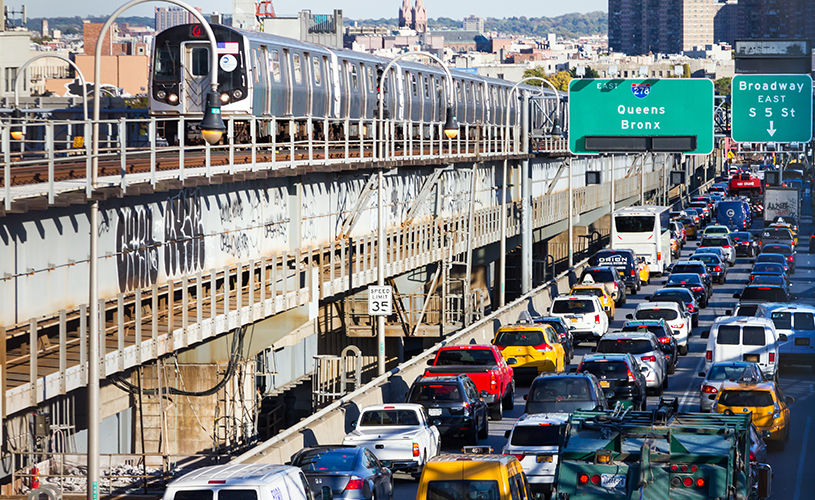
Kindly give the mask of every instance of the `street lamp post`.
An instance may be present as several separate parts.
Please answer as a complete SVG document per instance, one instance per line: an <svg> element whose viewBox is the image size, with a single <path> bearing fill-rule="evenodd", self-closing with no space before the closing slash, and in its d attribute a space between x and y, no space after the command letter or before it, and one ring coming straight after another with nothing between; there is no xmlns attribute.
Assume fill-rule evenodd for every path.
<svg viewBox="0 0 815 500"><path fill-rule="evenodd" d="M378 114L379 125L383 125L384 115L384 81L388 73L397 61L405 57L421 55L432 59L442 67L446 75L448 103L446 119L443 129L446 137L451 140L458 136L458 124L453 108L453 81L450 71L441 59L430 53L422 51L402 53L390 61L383 70L378 82L379 94L378 98L379 104ZM377 284L382 287L385 283L385 238L386 228L384 202L384 177L381 169L378 173L378 213L377 252ZM377 356L378 374L383 375L386 369L385 346L385 316L377 316ZM380 159L384 158L383 149L380 149ZM376 144L374 150L375 156L377 151ZM384 131L380 139L384 139Z"/></svg>
<svg viewBox="0 0 815 500"><path fill-rule="evenodd" d="M89 273L90 290L89 309L89 336L88 357L89 361L88 378L88 477L87 500L99 500L99 448L100 406L99 402L100 346L98 272L98 219L99 205L97 199L92 199L90 210L90 240ZM225 129L220 114L220 106L212 107L213 98L217 104L218 72L217 42L211 27L204 16L189 4L179 0L161 0L187 10L203 27L209 41L211 54L210 71L211 90L207 96L207 103L202 124L202 133L206 141L211 144L218 141ZM132 7L153 0L131 0L120 7L107 19L99 33L95 48L94 65L93 118L91 185L92 191L97 185L98 169L101 73L101 57L105 36L113 23L121 13Z"/></svg>

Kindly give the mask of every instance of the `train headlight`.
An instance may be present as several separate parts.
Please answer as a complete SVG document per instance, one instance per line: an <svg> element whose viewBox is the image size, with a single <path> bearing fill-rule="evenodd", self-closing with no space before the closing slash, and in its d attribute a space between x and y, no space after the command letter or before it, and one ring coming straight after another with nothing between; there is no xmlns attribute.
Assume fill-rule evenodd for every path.
<svg viewBox="0 0 815 500"><path fill-rule="evenodd" d="M232 97L237 100L242 98L243 97L243 93L240 89L236 89L232 91Z"/></svg>
<svg viewBox="0 0 815 500"><path fill-rule="evenodd" d="M177 102L178 101L178 97L176 94L172 94L172 93L168 96L167 101L172 104L173 104Z"/></svg>
<svg viewBox="0 0 815 500"><path fill-rule="evenodd" d="M227 93L224 93L220 94L220 101L223 103L228 103L229 99L229 94Z"/></svg>
<svg viewBox="0 0 815 500"><path fill-rule="evenodd" d="M160 100L164 100L166 96L166 92L164 90L160 90L156 92L156 98Z"/></svg>

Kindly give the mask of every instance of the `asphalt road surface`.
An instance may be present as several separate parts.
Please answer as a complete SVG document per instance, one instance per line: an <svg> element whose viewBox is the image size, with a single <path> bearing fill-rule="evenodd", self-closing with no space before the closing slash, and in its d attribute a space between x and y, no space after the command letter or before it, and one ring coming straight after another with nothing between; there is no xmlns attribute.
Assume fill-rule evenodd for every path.
<svg viewBox="0 0 815 500"><path fill-rule="evenodd" d="M792 418L791 438L784 451L769 450L767 460L774 472L772 498L790 500L807 500L815 498L815 431L812 426L815 413L815 373L808 367L782 368L780 379L783 393L796 399L790 406ZM706 340L700 338L700 332L709 329L715 317L725 314L726 309L732 309L736 301L731 295L741 291L747 280L751 266L748 258L738 258L735 266L730 268L725 285L714 284L714 295L708 307L700 312L699 326L692 331L688 356L681 356L675 374L669 376L669 385L665 392L665 397L679 397L680 411L698 411L700 386L702 379L696 374L703 369ZM815 305L815 255L808 254L808 237L812 229L812 218L806 215L802 221L796 271L792 278L792 293L800 296L797 302ZM504 434L523 413L524 403L523 396L528 392L529 380L518 385L514 410L504 412L503 420L496 422L490 421L489 438L478 443L491 445L495 453L501 453L506 441ZM662 278L656 277L635 296L628 295L627 304L617 309L609 331L621 328L628 313L632 313L642 299L661 287ZM396 474L394 500L416 500L418 483L406 475ZM584 344L576 349L572 367L576 367L583 355L590 352L591 344ZM442 444L444 453L460 453L462 444L454 441ZM697 242L688 241L682 253L683 257L690 256ZM648 396L648 408L654 408L660 398Z"/></svg>

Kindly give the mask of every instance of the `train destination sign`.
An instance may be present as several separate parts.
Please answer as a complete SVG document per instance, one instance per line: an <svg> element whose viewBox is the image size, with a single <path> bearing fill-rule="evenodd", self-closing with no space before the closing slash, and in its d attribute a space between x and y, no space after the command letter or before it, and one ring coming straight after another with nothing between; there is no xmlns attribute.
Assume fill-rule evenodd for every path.
<svg viewBox="0 0 815 500"><path fill-rule="evenodd" d="M737 142L809 142L812 138L812 113L813 109L812 86L812 78L805 74L777 74L772 75L736 75L732 81L732 139Z"/></svg>
<svg viewBox="0 0 815 500"><path fill-rule="evenodd" d="M683 152L687 154L710 154L714 145L714 91L713 82L707 79L572 79L569 85L569 150L574 154L599 154L605 152L631 152L644 151Z"/></svg>

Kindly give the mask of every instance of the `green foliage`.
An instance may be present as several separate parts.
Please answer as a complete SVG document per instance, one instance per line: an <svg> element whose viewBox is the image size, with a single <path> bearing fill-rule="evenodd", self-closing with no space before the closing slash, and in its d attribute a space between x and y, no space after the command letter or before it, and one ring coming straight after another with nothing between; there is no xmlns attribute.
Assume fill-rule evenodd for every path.
<svg viewBox="0 0 815 500"><path fill-rule="evenodd" d="M583 78L593 79L600 78L600 74L595 70L588 66L585 66L585 73ZM572 78L579 78L576 71L576 67L570 70L570 74Z"/></svg>
<svg viewBox="0 0 815 500"><path fill-rule="evenodd" d="M683 65L683 71L682 78L691 78L691 74L690 65L686 63L684 64Z"/></svg>
<svg viewBox="0 0 815 500"><path fill-rule="evenodd" d="M715 90L717 94L722 95L731 95L732 81L731 77L723 77L714 81Z"/></svg>
<svg viewBox="0 0 815 500"><path fill-rule="evenodd" d="M537 77L542 78L552 83L553 86L559 91L568 91L568 85L573 76L567 71L561 71L553 75L546 75L542 67L537 67L525 70L523 77L525 78L530 77ZM527 83L530 85L544 86L543 82L531 81Z"/></svg>
<svg viewBox="0 0 815 500"><path fill-rule="evenodd" d="M59 30L66 34L75 34L82 33L83 27L83 18L79 16L73 17L35 18L27 19L26 28L32 31L40 31L43 19L48 20L50 30ZM154 17L138 16L121 16L115 21L119 24L127 23L133 26L143 26L155 28L155 21ZM86 19L92 22L103 23L108 19L108 16L88 16Z"/></svg>

